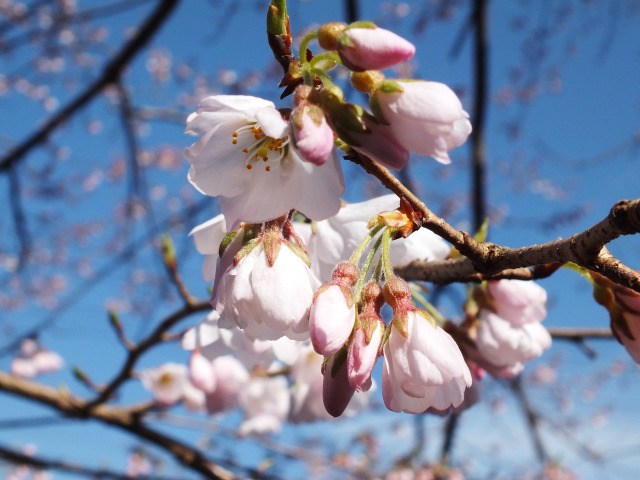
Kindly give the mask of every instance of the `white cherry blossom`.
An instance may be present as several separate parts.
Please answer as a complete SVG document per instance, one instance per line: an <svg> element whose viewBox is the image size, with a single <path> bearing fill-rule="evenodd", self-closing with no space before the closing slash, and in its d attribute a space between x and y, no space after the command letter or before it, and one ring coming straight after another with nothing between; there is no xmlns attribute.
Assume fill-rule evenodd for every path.
<svg viewBox="0 0 640 480"><path fill-rule="evenodd" d="M344 191L344 181L338 158L334 152L322 166L305 161L290 140L291 133L289 123L284 120L272 102L251 96L227 95L209 96L202 100L196 112L188 117L185 133L201 137L196 143L185 149L184 155L191 164L188 179L202 193L213 196L221 196L221 207L228 226L235 228L240 222L261 223L278 217L292 209L297 209L313 220L321 220L336 213L340 205L340 197Z"/></svg>

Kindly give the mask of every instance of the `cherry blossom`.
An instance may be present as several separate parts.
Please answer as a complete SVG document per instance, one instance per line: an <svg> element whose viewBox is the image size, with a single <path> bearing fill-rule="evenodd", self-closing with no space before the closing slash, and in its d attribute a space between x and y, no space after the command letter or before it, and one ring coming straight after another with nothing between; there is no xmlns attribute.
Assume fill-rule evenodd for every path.
<svg viewBox="0 0 640 480"><path fill-rule="evenodd" d="M167 363L157 367L145 370L139 372L138 375L144 387L152 393L157 403L163 407L168 407L180 401L183 395L184 389L188 382L188 371L185 365L174 363Z"/></svg>
<svg viewBox="0 0 640 480"><path fill-rule="evenodd" d="M294 224L294 228L304 239L309 248L311 257L314 261L312 266L322 280L329 280L334 267L344 259L348 258L358 246L368 232L367 223L376 214L385 210L392 210L398 207L399 203L397 196L390 194L357 203L347 204L334 216L316 223L314 232L309 225ZM422 260L426 261L442 259L446 258L450 251L448 244L435 234L427 229L420 229L406 238L395 240L391 243L390 250L391 261L394 267L399 267L407 264L414 260Z"/></svg>
<svg viewBox="0 0 640 480"><path fill-rule="evenodd" d="M415 53L415 46L407 40L388 30L372 26L352 27L346 29L337 39L337 50L344 65L353 71L376 70L386 69L410 59Z"/></svg>
<svg viewBox="0 0 640 480"><path fill-rule="evenodd" d="M270 266L262 244L258 244L253 250L225 272L221 282L215 286L217 293L213 292L215 300L214 308L220 313L220 325L224 327L235 324L249 336L257 339L276 340L284 335L295 340L303 340L308 338L308 315L314 292L321 284L303 260L286 245L281 248L273 266Z"/></svg>
<svg viewBox="0 0 640 480"><path fill-rule="evenodd" d="M498 367L506 367L525 363L539 356L551 346L551 337L546 329L538 322L530 322L518 326L488 310L481 310L477 330L476 345L481 355L492 364Z"/></svg>
<svg viewBox="0 0 640 480"><path fill-rule="evenodd" d="M405 320L406 324L399 329L395 319L390 326L391 330L388 341L384 347L384 359L382 383L383 397L386 407L393 411L411 413L421 413L432 407L438 410L444 410L452 406L456 407L462 403L465 390L473 383L470 372L455 341L443 329L435 326L415 310L407 312Z"/></svg>
<svg viewBox="0 0 640 480"><path fill-rule="evenodd" d="M335 154L325 163L320 166L305 161L290 140L290 127L271 102L256 97L229 95L209 96L201 101L197 111L188 117L185 133L201 137L195 144L185 149L184 155L190 163L189 180L200 192L213 196L221 196L221 207L228 226L235 228L240 222L261 223L275 218L293 209L299 210L309 218L320 220L335 214L340 207L340 196L344 191L344 181L338 159Z"/></svg>
<svg viewBox="0 0 640 480"><path fill-rule="evenodd" d="M296 107L293 112L291 118L291 123L296 147L305 160L319 166L324 164L330 157L334 149L334 132L328 124L321 108L317 106L307 103Z"/></svg>
<svg viewBox="0 0 640 480"><path fill-rule="evenodd" d="M463 144L469 135L472 129L468 114L462 107L460 100L450 88L442 83L421 81L387 81L372 94L371 101L375 111L379 111L400 144L405 148L418 154L431 156L443 164L450 164L449 151ZM386 82L391 83L395 88L383 88Z"/></svg>
<svg viewBox="0 0 640 480"><path fill-rule="evenodd" d="M14 358L11 363L11 373L19 377L26 378L31 378L44 373L52 373L62 368L64 361L57 353L42 347L34 340L28 338L21 342L19 355Z"/></svg>
<svg viewBox="0 0 640 480"><path fill-rule="evenodd" d="M546 317L546 305L547 295L546 290L534 282L530 281L514 280L505 280L491 281L487 282L487 290L493 301L492 305L497 315L507 320L514 326L521 325L525 323L540 322Z"/></svg>
<svg viewBox="0 0 640 480"><path fill-rule="evenodd" d="M254 377L245 385L239 396L239 402L244 412L245 418L239 428L239 435L276 433L280 430L282 422L287 418L290 408L290 395L286 378L282 376L275 377Z"/></svg>
<svg viewBox="0 0 640 480"><path fill-rule="evenodd" d="M224 216L221 214L197 226L192 229L189 235L193 237L196 248L200 254L206 255L203 263L202 270L203 278L207 281L213 281L215 277L216 267L219 255L219 251L220 245L226 233L226 224Z"/></svg>
<svg viewBox="0 0 640 480"><path fill-rule="evenodd" d="M228 355L215 358L212 362L212 366L216 382L216 387L212 393L206 395L206 405L207 411L211 414L231 410L237 407L239 403L239 395L242 390L249 380L249 374L245 367L235 357Z"/></svg>

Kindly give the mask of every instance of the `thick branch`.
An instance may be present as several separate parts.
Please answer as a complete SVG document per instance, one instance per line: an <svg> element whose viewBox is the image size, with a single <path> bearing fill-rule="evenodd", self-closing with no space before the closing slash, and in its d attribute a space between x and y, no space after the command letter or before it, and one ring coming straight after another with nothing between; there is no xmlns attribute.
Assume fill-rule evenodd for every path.
<svg viewBox="0 0 640 480"><path fill-rule="evenodd" d="M125 480L131 480L131 475L121 474L105 469L98 469L82 466L77 464L48 459L32 455L27 455L21 452L1 446L0 447L0 458L17 465L26 465L39 470L57 470L89 478L98 479ZM145 475L145 480L170 480L165 476Z"/></svg>
<svg viewBox="0 0 640 480"><path fill-rule="evenodd" d="M609 253L605 245L620 236L640 233L640 199L619 201L615 204L606 218L588 229L567 238L536 245L514 249L487 242L477 243L467 232L459 231L433 212L385 168L365 156L352 151L346 158L363 167L365 171L378 178L383 185L400 197L405 197L414 209L422 213L422 226L432 231L450 243L465 257L433 262L414 262L396 272L407 280L428 281L441 284L456 282L478 281L490 278L500 278L500 271L517 276L528 276L519 268L551 264L560 264L571 262L599 273L616 283L640 292L640 274L623 264Z"/></svg>
<svg viewBox="0 0 640 480"><path fill-rule="evenodd" d="M66 392L15 377L0 371L0 390L8 393L46 405L58 411L67 417L85 419L90 418L129 432L158 446L170 453L182 464L200 473L207 479L224 480L231 480L235 478L231 473L210 461L193 448L181 442L147 427L139 421L141 413L147 409L146 405L130 408L109 407L104 405L98 405L88 410L86 402Z"/></svg>
<svg viewBox="0 0 640 480"><path fill-rule="evenodd" d="M86 90L50 119L41 127L13 150L0 160L0 172L6 171L13 165L19 161L32 149L45 141L56 128L65 122L97 95L106 87L116 82L120 77L125 68L133 58L148 42L169 16L177 4L179 0L162 0L154 11L141 27L138 32L105 67L100 77L93 82Z"/></svg>

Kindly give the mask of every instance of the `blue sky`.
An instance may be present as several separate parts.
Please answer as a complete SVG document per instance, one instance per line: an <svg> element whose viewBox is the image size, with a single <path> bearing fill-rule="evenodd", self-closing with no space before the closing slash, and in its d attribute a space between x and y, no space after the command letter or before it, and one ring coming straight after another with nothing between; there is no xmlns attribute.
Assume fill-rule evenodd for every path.
<svg viewBox="0 0 640 480"><path fill-rule="evenodd" d="M490 78L491 102L487 118L488 196L496 223L490 225L490 240L510 247L543 242L583 230L605 216L616 200L638 197L639 58L638 7L631 2L548 2L493 0L490 12ZM212 89L223 90L216 83L221 69L235 70L240 77L251 71L265 72L274 66L264 32L264 2L243 1L235 12L232 1L183 2L151 44L170 53L175 65L186 62L194 71L184 82L155 83L146 69L149 49L135 59L125 79L137 107L154 106L186 114L194 107L180 104L180 95L193 92L198 77L206 78ZM106 299L124 300L129 293L121 288L134 269L160 271L155 252L148 248L102 278L42 334L43 344L63 354L69 366L80 365L98 381L104 381L120 365L125 352L114 342L106 321ZM626 427L638 416L638 370L631 366L622 379L613 379L593 401L580 401L580 390L594 370L605 370L616 358L628 363L624 350L616 342L591 342L601 356L591 362L577 348L558 341L542 362L559 355L564 360L559 376L576 398L574 416L583 419L609 405L615 407L605 428L588 427L580 433L586 441L606 450L611 443L638 446L640 438ZM413 33L416 20L427 8L435 9L439 2L407 2L410 14L397 19L382 11L381 1L361 1L361 15L406 36L416 44L415 76L446 83L460 91L466 109L471 111L471 36L454 58L450 50L467 14L467 2L462 2L452 20L429 23L420 36ZM94 170L107 169L127 151L113 104L100 97L53 137L56 144L69 146L71 154L55 171L55 178L88 177ZM522 421L513 402L506 400L507 411L497 418L484 405L465 414L460 439L460 460L469 452L482 453L475 471L486 472L506 466L517 474L521 461L530 464L534 456L522 434ZM124 450L135 444L133 439L99 427L83 425L0 431L2 444L36 443L43 456L76 459L116 469L124 468ZM78 196L74 202L26 200L25 207L30 216L49 211L60 218L59 225L37 235L38 241L49 242L56 231L64 235L67 222L98 220L105 230L91 235L86 245L73 245L68 258L90 257L96 271L110 262L99 247L110 235L113 200L122 197L126 185L112 183ZM410 170L424 199L437 210L452 208L451 222L462 229L469 229L467 158L470 152L466 145L452 153L453 167L444 167L427 158L413 158ZM550 292L549 326L607 326L607 312L594 304L587 283L570 272L562 272L540 283ZM411 430L401 430L398 438L387 433L393 423L413 421L408 416L377 412L339 424L322 424L323 434L343 439L363 426L375 424L378 438L390 453L410 445ZM0 109L18 115L3 115L0 131L4 143L21 140L49 114L17 93L0 96ZM588 478L630 478L634 455L595 469L570 450L560 436L548 439L566 464ZM309 24L343 19L342 1L291 1L289 8L294 36ZM141 148L186 147L193 140L183 135L181 123L150 121L140 139ZM173 235L179 252L181 273L194 294L205 298L208 287L200 276L200 259L188 238ZM118 47L128 34L128 28L146 16L151 4L144 4L127 13L107 18L109 39L96 53L97 59ZM186 182L187 162L183 161L178 167L151 173L148 187L164 186L171 195L200 197ZM24 331L48 315L35 301L22 310L1 314L6 334ZM611 250L629 265L640 269L640 242L634 237L614 241ZM44 415L46 411L2 396L0 419ZM30 79L47 84L63 105L78 92L65 88L75 71L72 66L66 75ZM187 357L175 344L154 349L139 365L145 367L168 361L185 361ZM158 305L150 318L122 317L134 339L149 331L151 322L170 310L166 305ZM0 61L0 72L11 73L33 56L33 47L25 46L16 56ZM275 81L263 80L247 93L275 100L280 96ZM360 201L371 184L360 178L347 186L346 199ZM429 453L438 450L441 421L428 417ZM0 223L3 252L15 250L10 221ZM34 150L21 172L44 165L49 157L43 149ZM315 426L286 428L277 440L286 442L315 430ZM139 401L146 396L136 381L128 383L122 401ZM53 385L71 384L73 391L85 393L66 371L46 380ZM192 226L217 213L215 200L191 218ZM130 241L145 237L150 224L140 223L132 227ZM82 279L72 275L61 302L82 285ZM85 449L78 438L104 435L105 441ZM538 66L523 62L524 52L545 53ZM533 397L552 413L554 402L536 390ZM503 386L488 386L488 396L508 397ZM446 315L459 315L458 306L447 300L442 306ZM97 119L104 124L99 134L88 135L88 125ZM173 428L173 432L192 441L196 436L193 431ZM98 68L76 75L79 82L89 81ZM0 198L7 198L7 181L0 179ZM530 101L510 101L510 95L522 96L533 94ZM78 1L80 8L88 8L105 2ZM499 454L490 447L507 437ZM158 208L156 219L161 222L168 211ZM542 222L552 214L558 219L546 227ZM347 179L356 167L344 164ZM76 478L55 472L54 479ZM8 368L7 357L0 359L0 368ZM395 8L399 2L385 2Z"/></svg>

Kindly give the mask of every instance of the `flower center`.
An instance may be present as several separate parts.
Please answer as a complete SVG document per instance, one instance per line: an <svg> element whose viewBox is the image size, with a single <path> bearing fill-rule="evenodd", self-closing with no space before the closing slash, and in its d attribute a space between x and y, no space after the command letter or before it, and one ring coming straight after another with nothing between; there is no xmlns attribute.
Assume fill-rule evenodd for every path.
<svg viewBox="0 0 640 480"><path fill-rule="evenodd" d="M272 167L279 166L288 153L289 135L281 139L276 139L265 135L258 123L253 123L240 128L232 134L232 142L234 145L243 146L242 152L246 154L245 163L247 169L250 170L259 165L263 165L266 171L271 171Z"/></svg>

